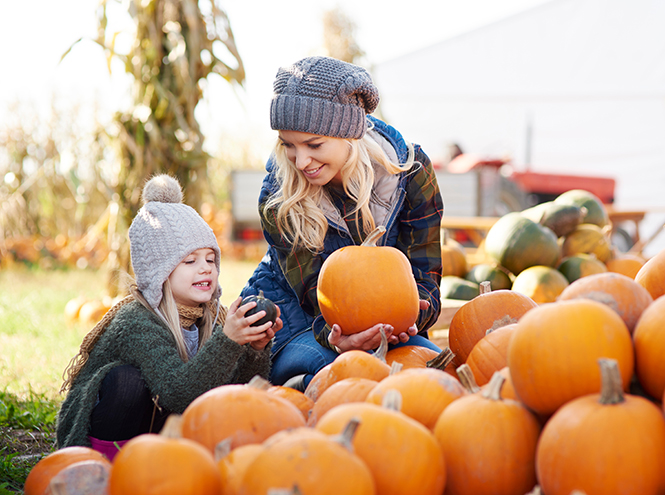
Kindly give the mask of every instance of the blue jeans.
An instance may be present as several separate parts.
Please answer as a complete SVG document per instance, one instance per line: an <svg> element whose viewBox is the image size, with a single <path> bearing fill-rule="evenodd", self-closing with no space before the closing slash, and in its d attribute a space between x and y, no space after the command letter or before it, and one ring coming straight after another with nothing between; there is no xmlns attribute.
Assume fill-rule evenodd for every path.
<svg viewBox="0 0 665 495"><path fill-rule="evenodd" d="M322 346L317 342L311 329L309 329L292 338L288 343L272 357L272 364L270 382L276 385L282 385L290 378L299 375L305 375L304 385L307 386L315 374L322 368L333 361L339 355L335 352ZM411 345L426 347L441 353L441 349L424 336L417 335L410 338L408 342L393 345L389 345L389 349Z"/></svg>

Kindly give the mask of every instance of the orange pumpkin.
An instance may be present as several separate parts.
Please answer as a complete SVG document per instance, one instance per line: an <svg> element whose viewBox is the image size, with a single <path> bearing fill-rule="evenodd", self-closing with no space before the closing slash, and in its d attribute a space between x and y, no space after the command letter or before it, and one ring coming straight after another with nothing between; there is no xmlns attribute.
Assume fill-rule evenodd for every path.
<svg viewBox="0 0 665 495"><path fill-rule="evenodd" d="M322 393L334 382L332 377L330 375L330 370L332 363L329 363L318 371L313 377L305 389L304 394L309 398L315 402Z"/></svg>
<svg viewBox="0 0 665 495"><path fill-rule="evenodd" d="M641 314L654 301L646 289L629 277L614 272L606 272L581 278L575 281L563 290L559 297L561 301L580 298L591 299L605 304L616 312L622 318L628 329L632 333Z"/></svg>
<svg viewBox="0 0 665 495"><path fill-rule="evenodd" d="M527 296L511 290L491 291L485 292L460 307L453 317L449 327L449 345L455 356L455 362L457 366L464 363L476 343L485 336L488 330L516 322L525 314L539 305ZM481 286L486 287L484 281Z"/></svg>
<svg viewBox="0 0 665 495"><path fill-rule="evenodd" d="M351 429L347 428L342 434L342 439L338 440L310 428L299 428L286 432L281 432L267 440L256 457L247 468L239 491L239 495L263 495L271 493L273 489L290 489L297 487L297 493L328 495L346 494L351 495L372 495L376 493L373 477L368 467L349 447L357 430L357 421L353 420Z"/></svg>
<svg viewBox="0 0 665 495"><path fill-rule="evenodd" d="M521 403L508 399L503 399L500 392L505 379L498 371L492 378L488 388L479 393L466 395L450 404L441 414L434 428L434 433L443 450L447 472L446 495L522 495L530 491L536 484L535 461L536 448L541 426L531 412Z"/></svg>
<svg viewBox="0 0 665 495"><path fill-rule="evenodd" d="M468 265L463 246L456 241L450 238L446 229L442 228L441 231L441 250L442 272L442 276L451 275L464 278L468 271Z"/></svg>
<svg viewBox="0 0 665 495"><path fill-rule="evenodd" d="M306 420L309 416L311 410L315 402L311 398L306 396L302 391L290 387L275 385L267 389L267 392L283 398L294 404L301 412Z"/></svg>
<svg viewBox="0 0 665 495"><path fill-rule="evenodd" d="M397 390L402 395L402 403L401 412L416 420L432 431L440 414L450 403L466 394L466 390L456 378L441 370L432 368L412 368L393 374L379 382L367 395L366 401L378 405L382 404L386 394L390 390Z"/></svg>
<svg viewBox="0 0 665 495"><path fill-rule="evenodd" d="M629 331L617 313L604 304L589 299L574 299L543 305L528 312L518 323L508 348L508 364L515 391L522 402L532 410L542 415L550 415L567 402L577 397L600 390L600 373L596 362L598 358L607 357L615 359L619 362L624 385L627 389L634 367L633 347Z"/></svg>
<svg viewBox="0 0 665 495"><path fill-rule="evenodd" d="M615 361L602 359L602 390L570 401L559 409L544 426L537 449L536 460L537 474L542 491L548 495L568 495L576 490L589 494L617 495L622 494L656 494L665 492L665 472L661 463L665 456L665 421L659 408L645 398L623 394L622 374Z"/></svg>
<svg viewBox="0 0 665 495"><path fill-rule="evenodd" d="M487 384L495 372L507 366L507 352L509 343L517 324L513 323L493 330L487 333L483 338L478 341L469 354L466 363L471 369L477 383L480 386Z"/></svg>
<svg viewBox="0 0 665 495"><path fill-rule="evenodd" d="M635 369L638 380L647 393L655 399L660 400L665 392L665 352L665 296L661 296L645 309L637 323L633 335L635 354Z"/></svg>
<svg viewBox="0 0 665 495"><path fill-rule="evenodd" d="M505 380L501 389L501 395L503 399L510 399L514 400L519 401L514 389L508 366L506 366L498 371L504 378ZM482 387L483 390L489 386L489 383Z"/></svg>
<svg viewBox="0 0 665 495"><path fill-rule="evenodd" d="M386 355L386 362L390 366L397 362L402 365L402 370L413 368L433 368L442 370L456 377L455 368L453 363L454 355L448 346L438 352L425 347L413 345L405 345L389 350Z"/></svg>
<svg viewBox="0 0 665 495"><path fill-rule="evenodd" d="M402 369L415 368L423 368L427 367L427 363L436 358L441 353L427 347L411 345L403 345L405 346L396 347L388 351L386 355L386 363L391 367L394 361L402 364Z"/></svg>
<svg viewBox="0 0 665 495"><path fill-rule="evenodd" d="M357 417L361 422L352 443L355 452L362 459L372 472L377 492L383 495L401 495L408 494L431 495L441 495L445 485L445 462L439 445L431 431L417 421L392 408L365 402L342 404L330 410L320 418L315 428L330 435L340 434L351 419Z"/></svg>
<svg viewBox="0 0 665 495"><path fill-rule="evenodd" d="M635 281L647 289L653 298L655 299L665 294L665 248L647 261L635 276Z"/></svg>
<svg viewBox="0 0 665 495"><path fill-rule="evenodd" d="M260 443L276 432L284 429L305 426L306 422L300 410L290 401L267 392L268 385L262 385L254 380L246 385L223 385L212 389L192 401L183 413L182 436L197 441L213 452L219 442L228 438L232 439L231 449L249 443Z"/></svg>
<svg viewBox="0 0 665 495"><path fill-rule="evenodd" d="M170 429L178 430L172 426L173 422L182 420L176 415L171 415L161 434L142 434L128 441L115 457L110 471L108 489L110 495L122 495L130 493L134 495L148 495L158 493L162 495L219 495L221 488L221 477L211 452L199 443L185 438L179 438L177 433L170 433Z"/></svg>
<svg viewBox="0 0 665 495"><path fill-rule="evenodd" d="M24 491L25 495L43 495L53 477L68 466L81 461L92 460L110 463L102 454L88 447L77 446L73 447L68 447L57 450L38 461L28 474L24 486Z"/></svg>
<svg viewBox="0 0 665 495"><path fill-rule="evenodd" d="M263 449L263 444L247 444L239 447L232 450L217 460L217 465L222 481L222 489L220 493L224 495L239 495L243 478L249 466Z"/></svg>
<svg viewBox="0 0 665 495"><path fill-rule="evenodd" d="M623 253L615 256L606 262L606 266L609 272L619 273L634 279L635 277L646 261L644 258L636 254L628 253Z"/></svg>
<svg viewBox="0 0 665 495"><path fill-rule="evenodd" d="M377 381L358 377L351 377L338 381L333 384L322 393L314 405L307 423L310 426L314 426L320 417L332 408L343 403L356 402L364 402L370 392L378 383Z"/></svg>
<svg viewBox="0 0 665 495"><path fill-rule="evenodd" d="M334 251L324 262L319 273L317 289L318 304L325 321L331 326L337 323L345 335L361 332L381 323L393 326L396 333L406 332L416 321L420 311L418 290L409 260L401 250L390 246L376 247L376 241L385 231L385 227L378 227L361 246L347 246Z"/></svg>

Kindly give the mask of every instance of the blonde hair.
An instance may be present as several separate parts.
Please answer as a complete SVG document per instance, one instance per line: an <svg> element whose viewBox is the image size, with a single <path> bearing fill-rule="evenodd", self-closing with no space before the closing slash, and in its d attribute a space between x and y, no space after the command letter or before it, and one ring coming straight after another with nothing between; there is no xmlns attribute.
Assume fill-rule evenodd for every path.
<svg viewBox="0 0 665 495"><path fill-rule="evenodd" d="M324 187L312 185L288 158L285 147L278 141L275 147L274 153L279 190L269 198L264 207L264 218L268 218L267 211L274 210L274 219L280 232L292 245L292 249L304 248L316 253L322 250L328 227L328 222L320 206L326 193ZM414 150L412 144L408 143L408 157L406 163L393 163L383 149L367 132L361 139L344 139L349 145L349 155L341 169L342 185L345 192L357 205L347 216L354 215L357 222L359 213L363 220L362 231L368 235L376 226L369 205L374 179L373 162L383 167L391 174L397 174L409 170L414 163Z"/></svg>
<svg viewBox="0 0 665 495"><path fill-rule="evenodd" d="M130 285L128 289L130 294L114 305L102 318L84 338L77 354L70 361L63 373L63 384L59 393L63 393L70 389L73 382L89 359L90 353L101 337L121 307L135 300L139 301L145 308L165 322L175 340L179 355L184 362L189 361L182 333L178 310L168 279L163 284L163 297L158 307L159 313L150 306L135 284ZM211 301L202 306L202 315L199 330L199 349L211 337L215 321L221 325L224 325L228 309L218 301Z"/></svg>
<svg viewBox="0 0 665 495"><path fill-rule="evenodd" d="M175 341L181 359L185 362L189 360L177 306L168 277L163 284L162 289L162 298L158 307L158 311L152 308L135 285L130 286L130 292L134 298L150 311L162 319L167 325ZM199 328L199 349L211 336L213 331L215 316L212 312L210 305L206 304L203 307L203 314Z"/></svg>

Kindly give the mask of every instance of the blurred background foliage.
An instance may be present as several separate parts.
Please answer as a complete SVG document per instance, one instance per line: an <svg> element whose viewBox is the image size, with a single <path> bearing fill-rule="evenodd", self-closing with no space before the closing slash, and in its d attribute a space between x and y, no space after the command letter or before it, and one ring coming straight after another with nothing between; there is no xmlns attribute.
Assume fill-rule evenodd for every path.
<svg viewBox="0 0 665 495"><path fill-rule="evenodd" d="M258 260L262 255L265 246L232 241L228 181L232 168L262 168L266 157L253 157L248 144L228 141L214 157L205 151L205 138L195 117L195 109L202 99L207 77L221 77L235 88L242 88L245 78L244 66L228 16L215 0L102 0L97 8L98 30L94 42L102 47L110 69L112 60L119 59L132 81L130 105L114 115L110 122L102 124L93 109L93 118L82 118L80 108L64 108L54 97L49 116L45 118L27 104L17 102L10 110L11 120L0 123L0 270L18 264L46 268L82 268L103 269L107 275L108 293L112 298L122 293L121 274L131 272L126 231L141 204L140 191L145 180L155 173L169 173L179 178L185 192L185 202L199 211L215 231L224 257ZM324 26L323 53L352 62L365 55L354 39L355 26L338 8L326 13L322 21ZM122 53L116 51L117 32L110 31L106 10L112 2L123 6L133 21L131 48Z"/></svg>

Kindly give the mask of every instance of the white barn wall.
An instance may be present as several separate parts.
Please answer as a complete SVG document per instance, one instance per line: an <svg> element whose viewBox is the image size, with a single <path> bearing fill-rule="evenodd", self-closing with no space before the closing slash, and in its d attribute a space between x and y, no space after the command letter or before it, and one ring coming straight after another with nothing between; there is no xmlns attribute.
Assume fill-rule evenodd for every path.
<svg viewBox="0 0 665 495"><path fill-rule="evenodd" d="M665 2L658 0L555 0L533 9L374 67L373 74L382 95L381 110L384 117L410 139L421 144L434 161L444 158L448 143L458 142L465 151L496 156L511 155L515 169L611 176L617 180L616 207L624 209L646 209L650 212L642 226L642 236L650 236L665 220L665 75ZM528 120L532 122L531 163L525 163ZM665 246L665 233L645 251L650 256Z"/></svg>

